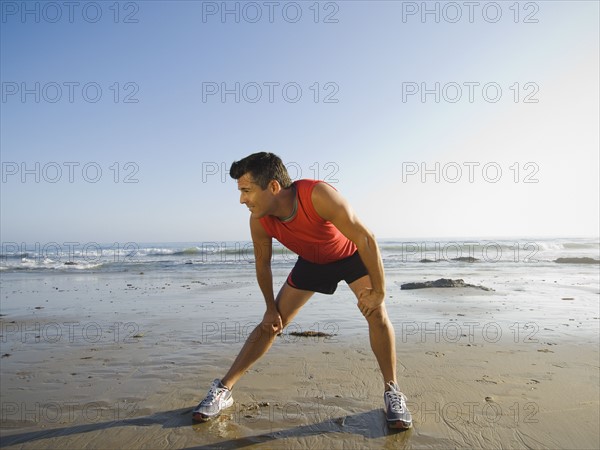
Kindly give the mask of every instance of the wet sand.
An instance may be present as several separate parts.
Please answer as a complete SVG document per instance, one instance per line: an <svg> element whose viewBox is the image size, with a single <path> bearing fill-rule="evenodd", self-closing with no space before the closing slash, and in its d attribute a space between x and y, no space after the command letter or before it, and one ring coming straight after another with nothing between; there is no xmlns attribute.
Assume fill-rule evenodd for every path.
<svg viewBox="0 0 600 450"><path fill-rule="evenodd" d="M399 382L413 414L414 428L403 433L386 429L383 412L382 381L368 342L367 330L348 289L342 285L334 297L315 296L268 354L239 381L233 392L235 405L212 423L193 424L190 411L205 394L212 380L224 374L252 328L262 316L262 299L252 279L180 279L172 275L113 275L98 276L29 278L26 283L3 278L1 385L1 435L3 448L148 448L599 448L599 369L598 336L597 292L566 286L551 286L552 299L536 287L532 292L514 292L500 280L493 284L494 292L466 289L428 289L406 293L393 283L401 277L389 274L388 310L396 331ZM320 331L334 334L332 338L291 336L291 331ZM476 280L476 284L492 284L490 280Z"/></svg>

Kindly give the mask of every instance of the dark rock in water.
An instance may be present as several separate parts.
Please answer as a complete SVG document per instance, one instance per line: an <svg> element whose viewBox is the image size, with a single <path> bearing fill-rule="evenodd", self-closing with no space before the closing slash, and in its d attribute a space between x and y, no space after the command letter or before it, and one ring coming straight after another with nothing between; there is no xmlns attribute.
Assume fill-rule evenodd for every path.
<svg viewBox="0 0 600 450"><path fill-rule="evenodd" d="M65 265L77 265L77 263L73 261L68 261L63 264Z"/></svg>
<svg viewBox="0 0 600 450"><path fill-rule="evenodd" d="M440 261L438 260L433 260L425 258L426 259L422 259L418 262L423 263L434 263Z"/></svg>
<svg viewBox="0 0 600 450"><path fill-rule="evenodd" d="M479 259L472 257L460 257L456 258L452 258L453 261L466 262L472 263L479 260Z"/></svg>
<svg viewBox="0 0 600 450"><path fill-rule="evenodd" d="M565 258L559 258L554 261L554 262L558 263L569 264L600 264L600 260L598 260L588 257L569 257Z"/></svg>
<svg viewBox="0 0 600 450"><path fill-rule="evenodd" d="M481 289L487 291L493 291L493 289L478 285L474 285L465 283L463 279L457 279L455 280L442 278L434 281L407 283L401 285L401 289L406 290L414 289L431 288L446 288L467 287L471 287Z"/></svg>

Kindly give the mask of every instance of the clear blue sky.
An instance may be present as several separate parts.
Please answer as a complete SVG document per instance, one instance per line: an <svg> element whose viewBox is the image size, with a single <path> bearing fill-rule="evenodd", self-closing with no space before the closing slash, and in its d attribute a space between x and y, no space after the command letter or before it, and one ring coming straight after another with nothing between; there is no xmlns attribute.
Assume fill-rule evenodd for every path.
<svg viewBox="0 0 600 450"><path fill-rule="evenodd" d="M292 177L326 178L349 199L361 218L380 238L524 236L597 236L599 227L598 169L599 165L599 6L594 2L483 2L471 10L464 2L427 2L430 12L422 15L422 2L228 2L223 16L223 2L167 1L110 2L1 2L1 150L2 170L1 241L6 242L130 242L240 240L249 238L246 209L239 205L235 183L222 173L232 162L256 151L274 151L288 164Z"/></svg>

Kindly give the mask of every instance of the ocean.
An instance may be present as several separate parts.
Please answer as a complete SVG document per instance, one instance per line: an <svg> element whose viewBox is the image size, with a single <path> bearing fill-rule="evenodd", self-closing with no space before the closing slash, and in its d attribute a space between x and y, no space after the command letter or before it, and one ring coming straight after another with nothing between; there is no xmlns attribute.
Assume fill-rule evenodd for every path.
<svg viewBox="0 0 600 450"><path fill-rule="evenodd" d="M141 272L168 271L200 273L215 270L232 270L239 273L253 273L254 257L252 243L248 241L203 241L199 242L164 243L79 243L73 242L29 243L3 242L0 257L0 271L26 273L68 273ZM441 239L385 239L378 242L386 269L422 269L424 265L432 264L450 269L467 266L485 271L521 268L534 269L542 267L554 267L558 262L577 269L597 273L600 256L600 239L592 238ZM297 256L274 240L272 267L284 268L292 267L296 260Z"/></svg>
<svg viewBox="0 0 600 450"><path fill-rule="evenodd" d="M257 324L264 312L264 301L256 281L252 243L247 241L166 243L82 244L69 243L33 244L4 243L0 260L1 314L9 318L55 314L62 319L64 315L103 317L108 324L116 314L121 320L134 321L141 328L167 320L175 320L179 327L233 320L250 320ZM494 323L501 323L505 336L509 336L515 323L523 325L535 323L536 329L571 337L598 336L600 283L599 238L520 238L516 239L386 239L379 242L386 275L386 303L394 324L402 335L419 323L420 328L454 326L453 317L461 319L469 316L469 311L488 317L494 316ZM356 299L346 284L341 282L334 296L317 294L301 315L301 329L326 328L333 317L336 329L347 334L367 332L362 318L354 306ZM298 257L274 241L272 268L275 294L279 290ZM403 284L436 280L441 278L462 279L465 283L487 289L402 289Z"/></svg>

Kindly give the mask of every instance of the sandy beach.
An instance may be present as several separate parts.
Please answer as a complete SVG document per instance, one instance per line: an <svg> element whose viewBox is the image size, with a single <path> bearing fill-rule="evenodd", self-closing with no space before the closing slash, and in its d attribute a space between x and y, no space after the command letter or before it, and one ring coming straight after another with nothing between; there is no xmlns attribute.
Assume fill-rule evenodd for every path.
<svg viewBox="0 0 600 450"><path fill-rule="evenodd" d="M368 342L367 328L347 287L341 285L334 297L315 295L271 350L234 388L235 405L212 423L193 424L190 413L216 377L222 377L263 312L263 300L253 279L222 270L207 278L187 273L34 275L2 274L1 446L8 449L227 448L599 448L599 413L598 292L596 288L550 277L541 281L532 273L517 282L512 278L466 276L465 281L488 286L494 290L440 288L409 291L399 289L402 282L423 280L422 274L388 271L388 310L396 330L399 382L413 414L414 428L405 432L388 431L383 416L382 381ZM292 331L321 331L334 335L328 338L291 336ZM275 271L276 285L284 280L286 269Z"/></svg>

